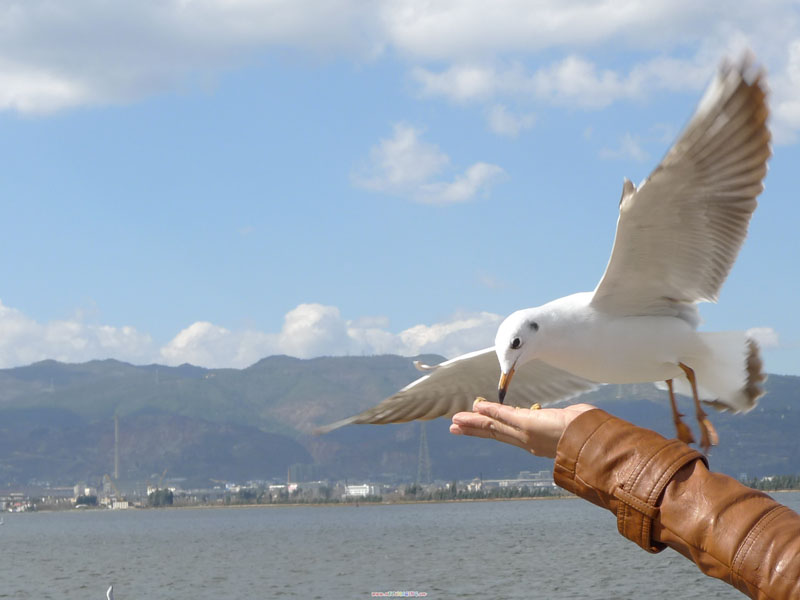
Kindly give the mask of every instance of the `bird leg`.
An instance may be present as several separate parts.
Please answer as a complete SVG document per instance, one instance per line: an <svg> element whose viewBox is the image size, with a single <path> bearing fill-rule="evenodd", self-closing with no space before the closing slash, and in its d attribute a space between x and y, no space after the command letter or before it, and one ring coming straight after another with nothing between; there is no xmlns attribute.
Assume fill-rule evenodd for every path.
<svg viewBox="0 0 800 600"><path fill-rule="evenodd" d="M694 438L689 427L683 422L681 418L683 415L679 413L677 407L673 389L673 380L669 378L666 382L668 389L673 417L678 439L687 444L694 443Z"/></svg>
<svg viewBox="0 0 800 600"><path fill-rule="evenodd" d="M696 409L696 415L701 434L701 440L700 445L704 453L707 454L711 446L719 445L719 438L717 432L709 420L706 413L703 410L698 396L696 378L694 370L682 363L679 363L680 368L684 371L691 385Z"/></svg>

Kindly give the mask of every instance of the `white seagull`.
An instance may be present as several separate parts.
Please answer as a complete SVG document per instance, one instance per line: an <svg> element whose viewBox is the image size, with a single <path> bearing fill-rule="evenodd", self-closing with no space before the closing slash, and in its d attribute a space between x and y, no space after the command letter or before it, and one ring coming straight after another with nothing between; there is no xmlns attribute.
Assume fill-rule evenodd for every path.
<svg viewBox="0 0 800 600"><path fill-rule="evenodd" d="M737 65L723 64L682 134L655 170L638 188L626 179L623 186L616 236L608 266L595 290L563 297L538 307L520 310L507 317L498 329L494 347L466 354L433 367L416 365L430 372L371 409L317 430L322 433L352 423L394 423L448 416L470 409L476 396L491 396L499 373L498 399L503 403L513 376L515 389L507 396L511 405L546 404L572 397L604 383L618 384L654 382L668 388L678 437L687 443L694 441L675 404L674 391L693 396L704 450L717 443L717 436L700 404L703 400L720 409L742 412L752 409L763 392L759 384L765 380L757 344L742 332L698 332L698 302L716 300L746 235L771 155L763 75L746 56Z"/></svg>

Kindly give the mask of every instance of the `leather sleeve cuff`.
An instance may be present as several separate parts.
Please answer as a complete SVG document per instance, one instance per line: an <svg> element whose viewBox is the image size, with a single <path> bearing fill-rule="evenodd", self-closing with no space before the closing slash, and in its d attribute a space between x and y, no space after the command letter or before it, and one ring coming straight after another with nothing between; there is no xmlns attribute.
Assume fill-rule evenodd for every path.
<svg viewBox="0 0 800 600"><path fill-rule="evenodd" d="M705 457L699 452L676 439L668 440L661 438L662 444L647 448L639 462L633 465L625 482L613 490L613 496L618 499L617 512L618 529L622 535L633 541L646 550L654 553L667 547L662 543L652 541L652 522L658 516L660 500L663 490L678 470L690 462L698 459L706 461Z"/></svg>
<svg viewBox="0 0 800 600"><path fill-rule="evenodd" d="M652 539L652 523L658 516L662 492L677 471L687 464L698 459L706 461L702 454L677 440L669 440L652 431L640 428L612 416L598 408L582 414L571 423L559 442L554 470L554 479L557 484L581 497L610 510L616 514L620 533L649 552L658 552L666 546Z"/></svg>

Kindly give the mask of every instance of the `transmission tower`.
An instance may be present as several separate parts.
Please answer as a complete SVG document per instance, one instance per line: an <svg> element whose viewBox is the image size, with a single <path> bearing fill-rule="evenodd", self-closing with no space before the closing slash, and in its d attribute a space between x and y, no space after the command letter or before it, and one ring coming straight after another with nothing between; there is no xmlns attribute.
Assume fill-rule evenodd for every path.
<svg viewBox="0 0 800 600"><path fill-rule="evenodd" d="M114 480L119 482L119 447L118 443L119 439L119 423L118 414L114 414Z"/></svg>
<svg viewBox="0 0 800 600"><path fill-rule="evenodd" d="M427 484L431 483L431 466L426 431L426 421L420 421L420 440L418 460L418 468L416 482L418 484Z"/></svg>

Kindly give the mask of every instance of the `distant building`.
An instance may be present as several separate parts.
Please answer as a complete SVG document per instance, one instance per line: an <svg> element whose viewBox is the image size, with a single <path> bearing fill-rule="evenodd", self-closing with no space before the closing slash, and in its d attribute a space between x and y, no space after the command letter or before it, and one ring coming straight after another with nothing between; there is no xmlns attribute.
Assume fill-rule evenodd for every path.
<svg viewBox="0 0 800 600"><path fill-rule="evenodd" d="M31 509L33 505L30 500L26 497L24 493L18 492L10 492L4 499L5 506L4 510L10 512L25 512Z"/></svg>
<svg viewBox="0 0 800 600"><path fill-rule="evenodd" d="M78 497L83 496L97 496L97 488L86 485L83 481L74 486L73 491L73 498L77 499Z"/></svg>
<svg viewBox="0 0 800 600"><path fill-rule="evenodd" d="M501 488L520 488L524 487L533 488L556 488L552 474L548 469L535 472L529 471L521 471L515 479L475 480L468 484L468 490L473 491L484 489Z"/></svg>
<svg viewBox="0 0 800 600"><path fill-rule="evenodd" d="M551 471L547 470L541 470L536 472L528 471L520 471L517 477L517 480L547 481L551 481L553 479Z"/></svg>
<svg viewBox="0 0 800 600"><path fill-rule="evenodd" d="M380 495L380 491L379 486L371 484L363 484L359 485L349 485L345 486L345 490L344 497L363 497Z"/></svg>
<svg viewBox="0 0 800 600"><path fill-rule="evenodd" d="M475 478L467 484L467 490L471 492L480 491L483 487L481 478Z"/></svg>

